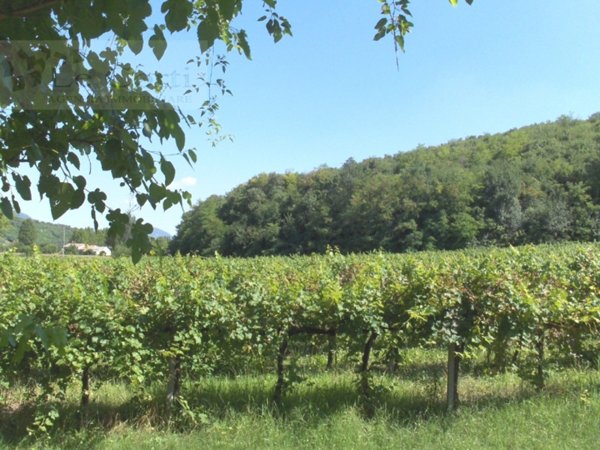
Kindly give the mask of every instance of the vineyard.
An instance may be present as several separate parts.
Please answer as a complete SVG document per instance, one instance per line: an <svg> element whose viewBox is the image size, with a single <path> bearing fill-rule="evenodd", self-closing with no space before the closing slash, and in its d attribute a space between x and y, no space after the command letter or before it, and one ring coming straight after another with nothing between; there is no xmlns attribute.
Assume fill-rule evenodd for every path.
<svg viewBox="0 0 600 450"><path fill-rule="evenodd" d="M366 407L373 392L372 371L375 366L390 377L403 362L404 352L415 347L447 351L447 409L455 409L459 403L461 363L476 359L488 374L510 371L543 390L548 363L565 367L576 362L597 368L600 324L600 249L597 245L564 245L398 255L378 253L346 256L333 252L321 256L242 259L181 257L146 260L135 266L126 260L33 257L27 259L8 253L0 256L0 392L9 392L13 386L31 386L31 400L38 408L30 429L45 431L52 423L54 404L60 402L69 386L78 385L82 415L95 395L93 388L117 379L141 396L152 383L163 382L167 393L166 404L176 410L186 403L182 382L214 375L234 376L248 372L275 374L271 402L280 403L293 384L298 382L295 360L306 355L325 354L322 370L332 369L341 355L356 366L357 389Z"/></svg>

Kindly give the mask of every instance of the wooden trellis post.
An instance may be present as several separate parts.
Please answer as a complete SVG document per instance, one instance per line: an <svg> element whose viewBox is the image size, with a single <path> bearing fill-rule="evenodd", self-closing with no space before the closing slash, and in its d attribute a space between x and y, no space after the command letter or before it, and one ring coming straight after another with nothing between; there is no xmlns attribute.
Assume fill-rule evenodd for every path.
<svg viewBox="0 0 600 450"><path fill-rule="evenodd" d="M448 373L447 380L447 408L449 412L453 411L457 408L459 400L458 389L459 365L460 359L457 353L457 345L453 343L448 346L448 364L447 369Z"/></svg>

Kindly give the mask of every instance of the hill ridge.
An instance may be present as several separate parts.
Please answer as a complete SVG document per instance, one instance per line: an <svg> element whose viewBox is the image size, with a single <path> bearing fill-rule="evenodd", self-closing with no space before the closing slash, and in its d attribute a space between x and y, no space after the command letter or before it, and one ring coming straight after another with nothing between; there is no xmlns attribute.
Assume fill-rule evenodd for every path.
<svg viewBox="0 0 600 450"><path fill-rule="evenodd" d="M366 159L360 162L349 159L339 168L322 167L306 173L262 173L236 187L224 196L210 196L185 214L170 247L172 252L248 256L324 252L329 245L346 252L360 252L380 249L396 252L433 249L455 249L478 245L501 245L576 240L588 241L600 238L600 183L597 176L600 171L600 112L584 120L561 116L556 121L530 125L500 133L457 139L435 146L420 146L411 151Z"/></svg>

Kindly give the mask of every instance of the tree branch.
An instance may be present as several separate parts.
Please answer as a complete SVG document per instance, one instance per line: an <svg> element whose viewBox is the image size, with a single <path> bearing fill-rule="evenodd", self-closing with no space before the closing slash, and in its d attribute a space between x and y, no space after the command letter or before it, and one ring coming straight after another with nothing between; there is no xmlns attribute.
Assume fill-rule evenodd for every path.
<svg viewBox="0 0 600 450"><path fill-rule="evenodd" d="M0 13L0 20L17 17L24 17L41 10L52 6L63 1L64 0L45 0L34 4L30 4L17 9L12 9L7 12L2 10Z"/></svg>

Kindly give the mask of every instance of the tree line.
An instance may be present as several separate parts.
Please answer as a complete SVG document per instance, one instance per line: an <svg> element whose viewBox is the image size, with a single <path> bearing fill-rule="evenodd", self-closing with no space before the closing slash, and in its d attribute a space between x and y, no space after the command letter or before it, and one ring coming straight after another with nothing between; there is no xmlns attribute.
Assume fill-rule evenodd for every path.
<svg viewBox="0 0 600 450"><path fill-rule="evenodd" d="M20 253L30 255L34 253L34 246L43 254L56 254L64 250L64 254L90 254L90 251L79 250L74 246L67 246L63 249L64 244L76 243L97 246L105 246L110 248L113 256L131 256L131 250L127 244L127 240L131 238L131 233L128 226L122 234L110 233L108 228L95 229L90 227L84 228L79 228L53 223L43 222L22 216L9 220L0 215L0 253L12 249ZM167 254L168 238L161 236L154 237L150 236L151 254L162 255ZM134 223L136 219L131 214L130 223Z"/></svg>
<svg viewBox="0 0 600 450"><path fill-rule="evenodd" d="M243 256L322 253L331 245L343 252L362 252L380 249L393 252L401 252L438 249L457 249L475 246L553 242L565 240L595 241L600 235L600 112L583 121L564 116L555 121L511 130L505 133L464 138L433 147L421 146L412 151L358 162L350 159L340 168L321 167L309 173L260 174L223 196L214 195L198 203L184 215L170 246L171 253Z"/></svg>

